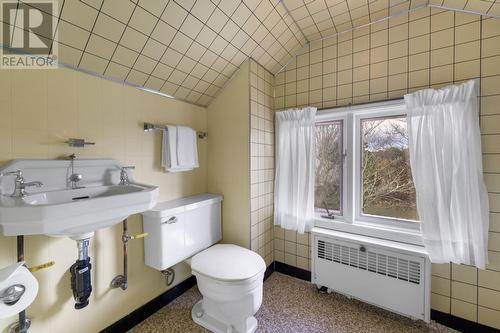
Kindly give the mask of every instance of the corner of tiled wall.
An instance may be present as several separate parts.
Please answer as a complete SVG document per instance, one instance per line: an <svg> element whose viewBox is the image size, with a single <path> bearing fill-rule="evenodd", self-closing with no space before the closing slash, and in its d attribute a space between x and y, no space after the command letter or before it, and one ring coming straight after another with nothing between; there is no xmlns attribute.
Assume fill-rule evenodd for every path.
<svg viewBox="0 0 500 333"><path fill-rule="evenodd" d="M500 115L499 106L500 100L500 20L469 14L445 10L423 8L411 13L402 15L312 43L296 56L284 70L275 76L274 111L309 105L326 108L402 97L406 93L430 87L438 88L476 78L481 78L481 125L484 178L490 197L489 264L486 270L479 270L471 266L448 264L432 264L432 308L440 311L500 329ZM309 237L274 227L274 260L310 271Z"/></svg>
<svg viewBox="0 0 500 333"><path fill-rule="evenodd" d="M274 261L273 246L273 229L274 171L274 127L273 96L274 76L251 58L250 63L250 185L251 229L251 249L263 257L268 266Z"/></svg>

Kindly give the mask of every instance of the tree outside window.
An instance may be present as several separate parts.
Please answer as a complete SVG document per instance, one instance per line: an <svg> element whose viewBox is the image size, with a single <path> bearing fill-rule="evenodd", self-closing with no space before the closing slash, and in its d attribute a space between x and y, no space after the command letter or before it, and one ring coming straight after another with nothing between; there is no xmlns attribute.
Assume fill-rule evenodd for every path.
<svg viewBox="0 0 500 333"><path fill-rule="evenodd" d="M315 210L325 214L327 209L337 215L342 215L342 197L343 163L343 122L340 120L316 124L316 167L315 190Z"/></svg>

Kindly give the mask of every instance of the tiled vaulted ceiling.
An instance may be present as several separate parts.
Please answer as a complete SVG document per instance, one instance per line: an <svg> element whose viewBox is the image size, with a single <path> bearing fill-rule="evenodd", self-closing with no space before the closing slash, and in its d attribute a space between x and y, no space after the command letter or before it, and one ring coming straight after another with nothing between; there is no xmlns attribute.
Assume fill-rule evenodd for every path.
<svg viewBox="0 0 500 333"><path fill-rule="evenodd" d="M442 6L447 8L454 9L469 11L479 13L485 15L489 15L497 17L500 17L500 1L496 0L431 0L428 2L432 5Z"/></svg>
<svg viewBox="0 0 500 333"><path fill-rule="evenodd" d="M405 12L418 7L427 5L428 0L311 0L283 0L283 2L299 27L309 41L315 40L383 19L389 16Z"/></svg>
<svg viewBox="0 0 500 333"><path fill-rule="evenodd" d="M276 73L302 48L309 42L418 8L428 4L492 15L500 16L500 0L168 0L54 0L58 7L54 14L58 32L45 38L57 42L59 60L67 65L170 95L182 100L201 105L207 105L246 58L252 57L272 73ZM33 1L18 1L22 5L35 6Z"/></svg>
<svg viewBox="0 0 500 333"><path fill-rule="evenodd" d="M291 58L295 51L305 45L307 41L279 1L264 0L58 0L57 36L44 36L58 41L59 60L63 63L129 83L165 93L196 104L207 105L245 59L252 57L272 72L278 71Z"/></svg>

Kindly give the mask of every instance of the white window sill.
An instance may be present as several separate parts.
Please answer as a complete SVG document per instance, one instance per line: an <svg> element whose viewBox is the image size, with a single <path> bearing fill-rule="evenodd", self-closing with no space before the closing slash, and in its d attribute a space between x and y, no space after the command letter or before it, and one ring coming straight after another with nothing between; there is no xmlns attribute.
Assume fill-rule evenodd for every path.
<svg viewBox="0 0 500 333"><path fill-rule="evenodd" d="M332 219L334 220L319 217L315 217L315 229L319 228L332 230L379 239L383 239L400 243L413 244L411 245L423 246L421 235L419 231L406 229L386 228L382 227L379 225L371 223L359 221L352 223L344 221L340 218Z"/></svg>

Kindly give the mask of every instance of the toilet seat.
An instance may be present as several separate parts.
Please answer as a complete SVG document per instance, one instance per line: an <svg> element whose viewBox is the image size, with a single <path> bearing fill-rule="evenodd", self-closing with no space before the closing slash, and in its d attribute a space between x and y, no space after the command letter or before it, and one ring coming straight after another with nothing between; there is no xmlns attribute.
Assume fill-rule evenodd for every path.
<svg viewBox="0 0 500 333"><path fill-rule="evenodd" d="M263 288L263 280L266 267L264 260L256 253L240 246L225 244L221 244L210 247L192 257L191 264L192 273L196 276L198 288L203 297L192 309L192 319L198 324L215 333L253 333L257 329L258 323L254 316L262 304Z"/></svg>
<svg viewBox="0 0 500 333"><path fill-rule="evenodd" d="M261 256L254 252L245 248L236 245L228 244L217 244L197 254L192 258L191 265L192 270L195 275L199 274L211 279L218 281L230 283L242 282L259 276L266 268L265 263Z"/></svg>

